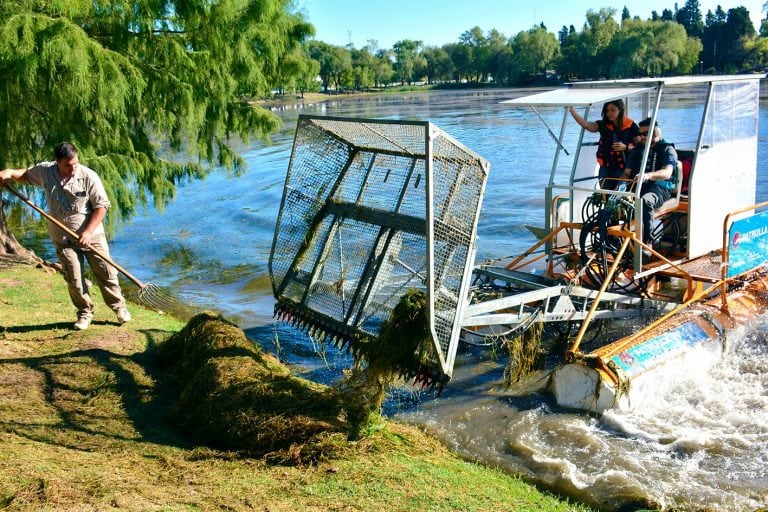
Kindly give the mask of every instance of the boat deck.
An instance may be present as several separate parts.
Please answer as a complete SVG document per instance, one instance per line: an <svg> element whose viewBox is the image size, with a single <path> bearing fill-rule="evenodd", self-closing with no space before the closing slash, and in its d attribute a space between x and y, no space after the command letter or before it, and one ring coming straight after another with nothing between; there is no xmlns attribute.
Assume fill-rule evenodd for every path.
<svg viewBox="0 0 768 512"><path fill-rule="evenodd" d="M670 267L659 270L659 274L675 277L680 277L681 273L679 269L691 275L694 280L702 282L709 282L713 283L719 281L722 277L722 259L720 251L709 255L701 256L692 260L681 263L677 266L680 268ZM652 268L653 264L648 267Z"/></svg>

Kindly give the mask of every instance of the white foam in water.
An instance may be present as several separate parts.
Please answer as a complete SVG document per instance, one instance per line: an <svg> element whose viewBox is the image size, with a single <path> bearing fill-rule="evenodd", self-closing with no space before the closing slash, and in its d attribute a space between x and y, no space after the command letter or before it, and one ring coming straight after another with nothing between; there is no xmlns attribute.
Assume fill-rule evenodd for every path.
<svg viewBox="0 0 768 512"><path fill-rule="evenodd" d="M602 420L602 425L628 438L645 441L627 449L627 455L647 462L648 468L655 464L667 470L660 474L651 469L649 477L638 473L637 478L647 481L647 489L655 501L670 506L694 509L711 506L729 510L753 510L768 505L768 469L768 398L766 394L766 339L759 328L749 331L742 329L730 332L723 356L705 372L695 371L677 374L677 380L667 391L656 394L641 407L627 411L607 413Z"/></svg>
<svg viewBox="0 0 768 512"><path fill-rule="evenodd" d="M462 455L515 472L573 498L604 510L618 510L629 503L646 503L683 510L700 510L707 507L717 510L752 512L768 504L768 336L762 333L768 325L767 316L762 326L752 330L742 329L728 333L725 353L713 361L695 361L686 373L678 366L665 369L668 379L655 379L656 387L650 386L641 407L637 402L627 411L610 411L599 417L559 410L546 395L523 398L489 392L485 394L447 391L440 399L423 403L418 412L401 417L425 425Z"/></svg>

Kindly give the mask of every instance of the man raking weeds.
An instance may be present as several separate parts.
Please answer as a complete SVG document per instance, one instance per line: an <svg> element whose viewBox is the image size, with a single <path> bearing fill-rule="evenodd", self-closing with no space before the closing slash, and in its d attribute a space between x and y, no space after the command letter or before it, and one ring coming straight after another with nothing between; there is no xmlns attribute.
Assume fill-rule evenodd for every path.
<svg viewBox="0 0 768 512"><path fill-rule="evenodd" d="M71 143L63 142L56 146L54 152L55 161L39 163L29 168L0 170L0 186L7 185L16 195L25 199L6 182L11 180L43 187L50 213L41 212L49 219L48 231L62 267L71 300L77 310L77 319L73 327L78 330L86 330L90 325L93 317L94 305L90 295L85 275L85 261L87 260L106 304L115 312L118 322L122 324L131 320L118 280L117 269L109 257L109 249L102 222L110 203L101 180L95 172L79 163L77 150Z"/></svg>

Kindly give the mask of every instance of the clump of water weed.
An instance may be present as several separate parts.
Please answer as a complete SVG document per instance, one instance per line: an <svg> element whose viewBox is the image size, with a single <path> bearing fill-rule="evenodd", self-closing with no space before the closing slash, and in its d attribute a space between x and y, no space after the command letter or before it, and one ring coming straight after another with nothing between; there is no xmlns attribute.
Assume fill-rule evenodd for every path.
<svg viewBox="0 0 768 512"><path fill-rule="evenodd" d="M415 378L433 385L442 376L429 328L427 296L421 290L411 289L400 299L389 318L383 325L378 336L363 339L355 349L356 363L352 369L346 372L344 380L337 385L347 407L349 419L353 429L351 435L356 436L376 425L386 393L387 388L400 378Z"/></svg>
<svg viewBox="0 0 768 512"><path fill-rule="evenodd" d="M262 352L237 326L209 311L194 316L183 329L158 346L158 362L179 386L179 397L170 417L178 428L198 442L215 448L234 451L283 463L306 463L333 457L346 447L349 425L340 395L336 389L291 375L290 370L269 354Z"/></svg>
<svg viewBox="0 0 768 512"><path fill-rule="evenodd" d="M534 322L526 331L511 339L503 341L507 350L509 358L509 363L505 366L503 380L505 385L509 387L513 384L519 382L522 377L529 374L534 370L540 367L543 361L543 355L541 351L541 345L543 333L543 323L539 322Z"/></svg>
<svg viewBox="0 0 768 512"><path fill-rule="evenodd" d="M361 352L371 371L388 378L400 375L414 375L432 367L437 361L429 327L427 297L424 292L416 289L411 289L402 296L389 318L383 325L378 336L367 340L361 347Z"/></svg>

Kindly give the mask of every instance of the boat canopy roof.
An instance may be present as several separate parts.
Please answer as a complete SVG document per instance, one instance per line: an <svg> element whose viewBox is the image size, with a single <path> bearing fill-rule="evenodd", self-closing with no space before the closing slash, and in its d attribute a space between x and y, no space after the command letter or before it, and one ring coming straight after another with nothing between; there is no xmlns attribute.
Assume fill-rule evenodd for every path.
<svg viewBox="0 0 768 512"><path fill-rule="evenodd" d="M755 73L751 74L729 75L703 75L685 76L653 77L622 79L593 81L573 82L568 83L569 86L582 87L592 87L597 86L601 87L612 86L654 86L658 85L673 86L718 82L746 81L747 80L759 80L766 77L766 73Z"/></svg>
<svg viewBox="0 0 768 512"><path fill-rule="evenodd" d="M654 90L654 87L621 87L599 88L579 88L567 87L504 101L500 103L518 106L583 106L597 104L602 104L606 102Z"/></svg>
<svg viewBox="0 0 768 512"><path fill-rule="evenodd" d="M739 82L764 79L766 74L726 75L686 76L657 77L577 82L568 83L562 88L504 101L500 103L518 106L584 106L598 104L635 95L657 90L662 86L674 86L720 82Z"/></svg>

